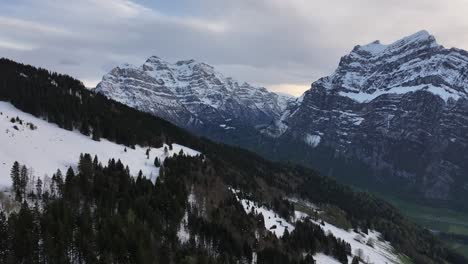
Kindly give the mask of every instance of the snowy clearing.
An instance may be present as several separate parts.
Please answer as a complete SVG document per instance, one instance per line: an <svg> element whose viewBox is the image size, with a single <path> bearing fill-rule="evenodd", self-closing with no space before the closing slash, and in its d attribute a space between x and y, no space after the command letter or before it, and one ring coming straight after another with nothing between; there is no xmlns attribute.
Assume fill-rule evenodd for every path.
<svg viewBox="0 0 468 264"><path fill-rule="evenodd" d="M281 217L273 211L263 206L259 206L252 201L245 199L240 199L237 194L239 191L232 189L230 190L236 195L236 199L241 203L246 213L250 213L253 210L255 214L262 214L264 219L264 224L266 229L274 234L279 238L282 237L286 229L290 232L294 231L294 226L286 221L285 219Z"/></svg>
<svg viewBox="0 0 468 264"><path fill-rule="evenodd" d="M159 174L159 168L155 167L154 161L157 156L162 162L165 158L178 153L182 150L186 155L194 156L199 154L199 152L177 144L172 144L173 149L165 153L164 146L160 148L151 148L147 159L146 152L147 148L138 146L133 149L102 139L98 142L76 131L69 131L60 128L56 125L23 112L19 110L9 103L0 101L0 187L9 187L11 183L10 170L15 160L33 170L34 176L39 177L50 176L59 169L64 173L69 166L76 167L79 157L81 153L89 153L93 156L97 155L100 161L105 165L109 159L121 160L123 164L129 166L131 174L136 176L141 169L145 176L154 181ZM10 119L17 117L22 121L22 125L18 122L12 123ZM27 123L33 124L37 129L32 129Z"/></svg>

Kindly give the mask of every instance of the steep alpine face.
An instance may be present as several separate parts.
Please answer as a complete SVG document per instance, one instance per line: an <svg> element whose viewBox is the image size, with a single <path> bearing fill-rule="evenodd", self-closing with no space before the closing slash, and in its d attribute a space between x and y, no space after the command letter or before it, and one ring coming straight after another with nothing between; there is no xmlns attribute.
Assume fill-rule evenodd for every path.
<svg viewBox="0 0 468 264"><path fill-rule="evenodd" d="M370 168L375 179L382 182L396 181L407 183L412 189L430 199L448 200L468 197L468 52L456 48L447 49L437 43L433 36L424 30L388 45L384 45L377 41L367 45L355 47L350 54L343 57L334 73L313 83L311 89L295 102L288 107L280 119L274 125L264 130L266 134L279 138L295 138L309 144L312 152L320 146L334 149L337 155L363 162Z"/></svg>
<svg viewBox="0 0 468 264"><path fill-rule="evenodd" d="M254 87L246 83L240 83L233 79L222 75L209 65L191 60L169 63L153 55L143 65L136 67L127 64L113 69L107 74L97 86L95 91L115 100L142 111L150 113L163 118L183 127L196 131L210 131L214 130L223 131L235 130L245 126L253 128L268 124L277 119L285 108L290 98L270 92L264 88Z"/></svg>

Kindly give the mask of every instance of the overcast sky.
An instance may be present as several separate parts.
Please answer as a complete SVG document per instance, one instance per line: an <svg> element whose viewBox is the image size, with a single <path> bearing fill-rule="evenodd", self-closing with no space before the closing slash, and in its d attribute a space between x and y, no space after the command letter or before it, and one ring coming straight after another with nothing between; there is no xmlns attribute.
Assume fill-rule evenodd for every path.
<svg viewBox="0 0 468 264"><path fill-rule="evenodd" d="M378 39L386 44L423 29L429 30L443 46L468 49L468 4L466 0L443 1L439 0L329 0L325 1L293 0L123 0L0 0L0 56L69 74L81 80L89 87L94 87L105 73L115 66L126 62L140 66L148 56L155 55L171 62L192 58L213 65L228 76L273 90L299 95L308 88L313 81L332 72L338 63L340 57L346 54L357 44L365 44Z"/></svg>

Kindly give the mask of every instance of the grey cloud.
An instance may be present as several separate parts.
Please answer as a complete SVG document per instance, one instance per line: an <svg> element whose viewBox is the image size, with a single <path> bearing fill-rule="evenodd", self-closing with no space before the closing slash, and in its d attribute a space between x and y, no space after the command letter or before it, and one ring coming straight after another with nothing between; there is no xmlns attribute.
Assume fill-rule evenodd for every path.
<svg viewBox="0 0 468 264"><path fill-rule="evenodd" d="M229 1L207 0L185 0L185 4L190 6L191 14L177 15L177 10L170 14L163 13L152 6L145 6L129 0L86 0L80 1L38 0L22 0L14 4L0 3L0 27L0 55L76 76L89 84L95 84L105 72L115 66L126 62L138 65L151 55L157 55L171 61L193 58L218 66L226 75L268 87L287 87L291 85L302 85L306 90L314 80L333 71L341 56L349 52L355 45L368 43L377 39L387 43L420 30L427 29L444 45L468 48L468 37L465 33L468 26L468 21L465 17L468 7L463 0L453 0L449 4L436 0L392 1L358 0L354 1L342 0L318 1L294 0L245 0Z"/></svg>
<svg viewBox="0 0 468 264"><path fill-rule="evenodd" d="M60 65L78 66L80 65L80 62L70 59L62 59L57 63Z"/></svg>

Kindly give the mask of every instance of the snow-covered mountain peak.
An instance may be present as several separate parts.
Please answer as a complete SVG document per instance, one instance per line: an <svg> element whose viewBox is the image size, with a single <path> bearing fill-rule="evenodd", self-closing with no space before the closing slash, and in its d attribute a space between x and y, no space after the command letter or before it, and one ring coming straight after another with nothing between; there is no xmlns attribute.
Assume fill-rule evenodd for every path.
<svg viewBox="0 0 468 264"><path fill-rule="evenodd" d="M356 47L347 55L343 57L334 73L313 83L311 88L295 103L291 103L278 122L265 130L267 135L298 139L318 151L328 148L339 153L348 158L359 160L374 170L383 170L376 175L388 174L391 179L409 179L408 184L418 183L416 187L427 197L434 199L449 199L452 186L455 190L460 185L452 185L457 179L452 175L467 175L468 168L465 161L458 158L461 153L467 153L468 105L468 52L458 49L447 49L437 43L434 37L426 31L421 31L386 45L376 41L366 45ZM417 165L405 163L409 160L421 162ZM323 171L334 169L330 166ZM424 180L418 181L422 175Z"/></svg>
<svg viewBox="0 0 468 264"><path fill-rule="evenodd" d="M436 44L437 43L435 37L425 30L422 30L403 38L397 41L390 45L406 44L418 42L431 42Z"/></svg>
<svg viewBox="0 0 468 264"><path fill-rule="evenodd" d="M376 41L369 44L355 47L350 53L342 58L336 71L330 76L321 79L314 83L313 87L323 87L331 91L337 92L359 102L369 101L383 94L404 94L420 90L424 90L437 95L447 102L449 98L457 100L468 95L466 84L468 77L468 56L466 51L454 49L446 49L437 43L434 37L424 30L386 45Z"/></svg>
<svg viewBox="0 0 468 264"><path fill-rule="evenodd" d="M364 45L357 45L352 51L350 55L359 55L365 57L380 56L378 57L388 55L388 53L400 53L406 50L413 50L426 48L436 48L441 46L436 42L435 37L425 30L422 30L411 35L405 37L390 44L382 44L380 40L376 40L368 44Z"/></svg>
<svg viewBox="0 0 468 264"><path fill-rule="evenodd" d="M247 124L257 125L268 123L279 116L291 99L284 96L280 96L262 87L256 87L244 82L239 82L232 78L224 76L211 65L191 59L178 61L174 63L168 62L156 56L152 56L146 60L144 64L138 67L117 67L104 76L101 83L96 87L96 91L118 101L141 110L155 114L185 127L196 126L207 122L209 118L217 127L224 124L224 120L231 120Z"/></svg>

